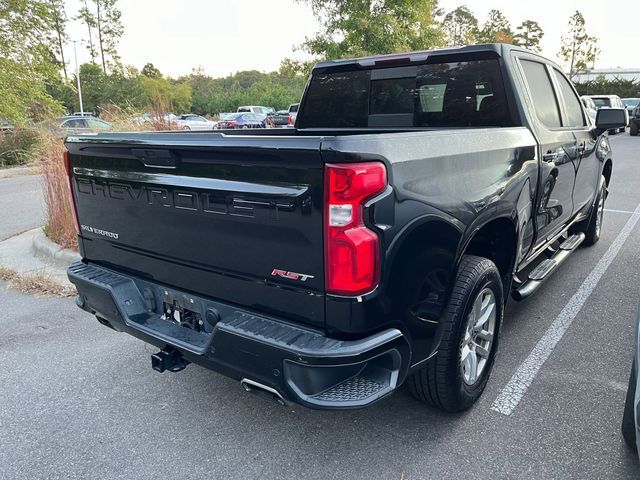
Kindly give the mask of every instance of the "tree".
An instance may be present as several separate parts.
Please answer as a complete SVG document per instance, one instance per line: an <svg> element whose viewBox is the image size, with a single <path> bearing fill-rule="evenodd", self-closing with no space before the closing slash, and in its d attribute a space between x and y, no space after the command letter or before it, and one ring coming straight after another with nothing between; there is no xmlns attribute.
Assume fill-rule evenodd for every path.
<svg viewBox="0 0 640 480"><path fill-rule="evenodd" d="M192 92L191 87L187 82L183 82L173 85L169 79L163 78L151 78L142 76L142 80L145 90L145 97L147 106L156 113L176 111L178 114L190 111L192 103Z"/></svg>
<svg viewBox="0 0 640 480"><path fill-rule="evenodd" d="M64 54L63 44L68 40L68 36L65 30L65 26L67 19L64 6L64 0L49 0L50 3L54 29L57 42L56 54L60 56L60 61L64 74L65 80L68 80L68 76Z"/></svg>
<svg viewBox="0 0 640 480"><path fill-rule="evenodd" d="M478 40L483 43L493 43L497 42L502 43L512 43L514 35L510 23L501 11L494 9L489 12L489 13L486 21L478 34Z"/></svg>
<svg viewBox="0 0 640 480"><path fill-rule="evenodd" d="M119 64L119 56L117 50L117 45L124 31L121 21L121 12L116 5L118 0L92 0L96 8L96 14L95 19L98 32L98 36L101 59L104 73L107 71L105 58L105 54L109 56L114 63Z"/></svg>
<svg viewBox="0 0 640 480"><path fill-rule="evenodd" d="M461 6L446 14L443 20L443 26L445 42L445 46L453 46L471 44L475 43L478 30L478 21L471 11L465 6Z"/></svg>
<svg viewBox="0 0 640 480"><path fill-rule="evenodd" d="M598 38L587 34L586 30L584 17L580 11L576 10L569 20L567 35L563 36L559 56L565 63L569 70L569 75L571 79L578 71L587 71L590 64L592 67L600 51L597 46Z"/></svg>
<svg viewBox="0 0 640 480"><path fill-rule="evenodd" d="M525 20L516 28L517 32L513 38L513 44L524 47L536 52L541 52L540 42L545 33L536 21L529 20Z"/></svg>
<svg viewBox="0 0 640 480"><path fill-rule="evenodd" d="M158 78L162 77L162 75L160 71L151 63L146 63L148 64L145 64L141 71L141 74L147 77L152 78Z"/></svg>
<svg viewBox="0 0 640 480"><path fill-rule="evenodd" d="M437 20L437 0L297 0L311 5L315 16L320 25L320 30L315 36L306 39L302 46L309 53L325 58L337 58L425 49L440 45L443 41L441 24Z"/></svg>
<svg viewBox="0 0 640 480"><path fill-rule="evenodd" d="M83 43L86 43L87 48L90 54L91 60L94 64L97 56L93 41L93 29L97 27L96 19L92 11L88 8L87 0L83 0L83 4L74 20L78 20L86 24L88 31L88 35L87 39L83 39Z"/></svg>
<svg viewBox="0 0 640 480"><path fill-rule="evenodd" d="M54 37L54 13L50 2L46 0L0 0L0 115L18 124L25 122L33 111L44 116L61 111L61 106L46 91L46 85L59 76L59 66L53 53L55 48Z"/></svg>

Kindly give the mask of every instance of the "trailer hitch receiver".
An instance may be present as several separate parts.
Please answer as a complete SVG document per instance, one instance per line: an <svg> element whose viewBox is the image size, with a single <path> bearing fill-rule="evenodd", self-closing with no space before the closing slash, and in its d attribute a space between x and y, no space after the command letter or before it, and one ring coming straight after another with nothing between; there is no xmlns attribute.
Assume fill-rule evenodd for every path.
<svg viewBox="0 0 640 480"><path fill-rule="evenodd" d="M152 364L153 369L161 373L167 370L171 372L177 372L183 370L190 362L184 359L178 350L170 346L166 346L164 349L156 353L151 356Z"/></svg>

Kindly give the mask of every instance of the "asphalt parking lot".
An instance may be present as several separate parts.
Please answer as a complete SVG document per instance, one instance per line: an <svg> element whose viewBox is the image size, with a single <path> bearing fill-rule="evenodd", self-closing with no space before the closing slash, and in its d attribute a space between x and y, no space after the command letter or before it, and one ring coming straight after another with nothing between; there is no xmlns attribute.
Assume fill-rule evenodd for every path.
<svg viewBox="0 0 640 480"><path fill-rule="evenodd" d="M158 374L149 368L152 348L131 337L108 330L75 306L72 299L28 297L1 285L0 352L0 479L64 478L143 479L157 478L408 479L505 478L640 479L640 464L623 443L619 429L632 355L633 320L640 294L640 216L640 139L625 134L613 137L614 169L601 240L596 246L578 250L534 297L521 304L509 304L496 366L483 397L473 409L461 415L447 415L418 403L403 389L369 409L343 412L311 411L298 406L282 407L244 393L238 383L194 365L177 374ZM495 408L506 386L528 357L536 369L514 408L504 414ZM549 357L543 362L531 352L560 322L564 329L553 330L555 344L543 343ZM0 226L12 213L1 209ZM0 206L6 188L0 179Z"/></svg>

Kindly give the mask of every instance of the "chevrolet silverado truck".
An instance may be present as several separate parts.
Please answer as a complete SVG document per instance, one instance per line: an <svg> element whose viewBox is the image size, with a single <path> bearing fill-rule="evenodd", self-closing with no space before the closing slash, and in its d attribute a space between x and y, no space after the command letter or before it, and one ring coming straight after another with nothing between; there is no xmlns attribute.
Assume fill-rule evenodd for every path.
<svg viewBox="0 0 640 480"><path fill-rule="evenodd" d="M158 347L151 364L156 371L179 371L192 362L238 380L244 389L284 403L293 401L311 408L332 409L364 407L385 397L404 384L419 399L450 412L469 408L484 390L494 362L507 298L522 300L533 294L580 244L591 245L599 240L605 203L613 165L607 130L624 126L623 109L602 109L593 125L574 88L558 66L535 53L510 45L494 44L324 62L315 66L303 96L295 128L212 132L105 133L67 137L65 154L82 260L70 266L68 276L78 289L76 304L106 326Z"/></svg>

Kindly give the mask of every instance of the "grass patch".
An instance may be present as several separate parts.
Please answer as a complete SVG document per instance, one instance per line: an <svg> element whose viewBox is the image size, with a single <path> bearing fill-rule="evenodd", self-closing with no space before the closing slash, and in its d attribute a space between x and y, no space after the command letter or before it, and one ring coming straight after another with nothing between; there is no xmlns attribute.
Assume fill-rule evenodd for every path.
<svg viewBox="0 0 640 480"><path fill-rule="evenodd" d="M6 168L25 165L32 163L37 157L40 146L40 135L38 131L30 128L16 128L5 131L0 131L0 168Z"/></svg>
<svg viewBox="0 0 640 480"><path fill-rule="evenodd" d="M76 294L75 289L62 286L48 275L40 272L21 275L14 270L4 266L0 266L0 280L8 282L9 286L22 292L22 293L43 295L44 296L72 296Z"/></svg>

